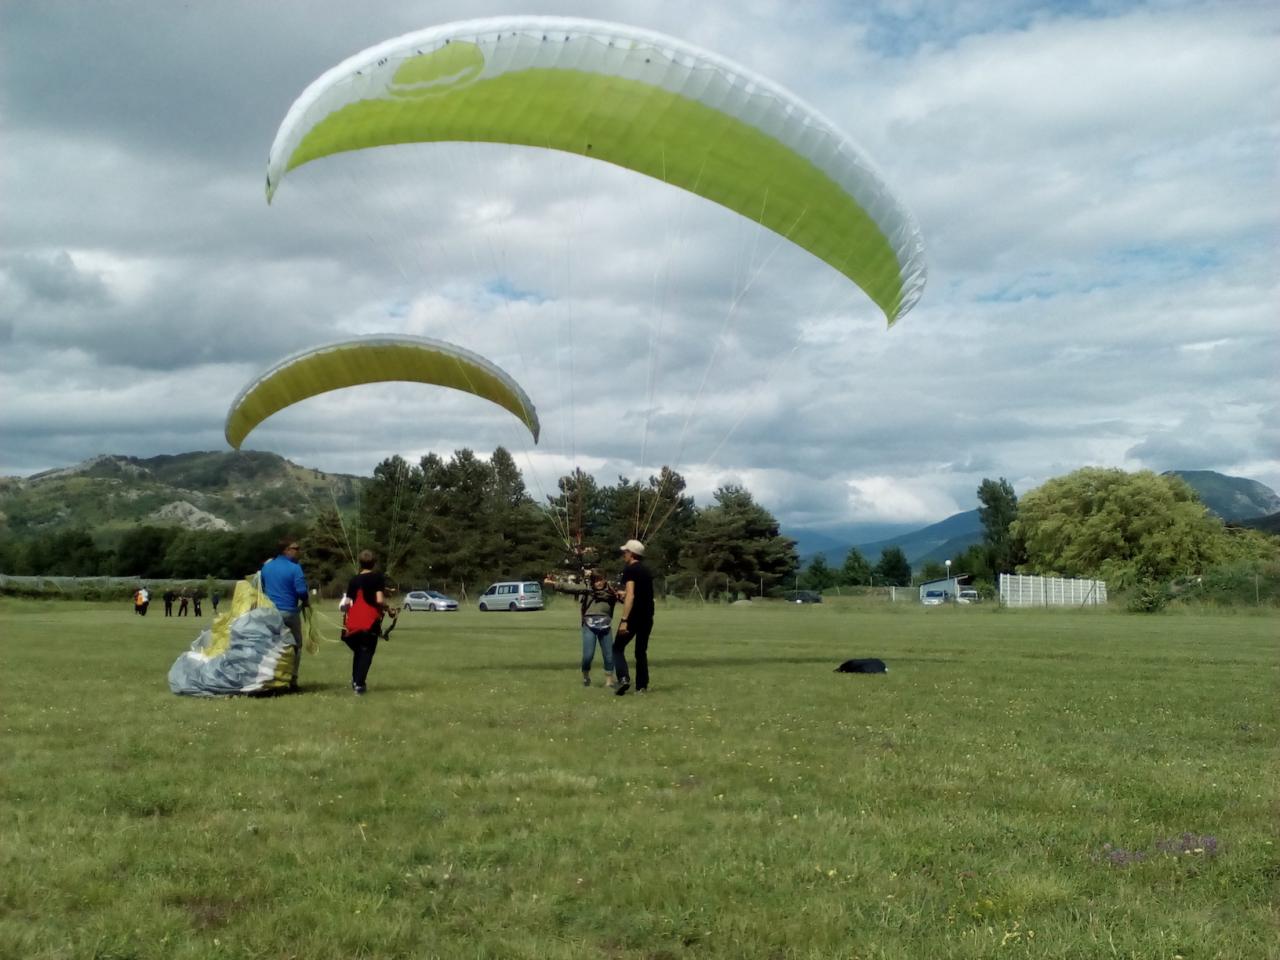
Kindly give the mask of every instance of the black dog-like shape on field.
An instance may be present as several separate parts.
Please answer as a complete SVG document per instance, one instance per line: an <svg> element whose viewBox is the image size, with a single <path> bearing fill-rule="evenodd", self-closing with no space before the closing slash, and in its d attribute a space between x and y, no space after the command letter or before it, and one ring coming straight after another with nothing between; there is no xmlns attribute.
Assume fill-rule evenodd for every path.
<svg viewBox="0 0 1280 960"><path fill-rule="evenodd" d="M838 666L834 672L847 673L886 673L888 668L883 660L876 658L849 659Z"/></svg>

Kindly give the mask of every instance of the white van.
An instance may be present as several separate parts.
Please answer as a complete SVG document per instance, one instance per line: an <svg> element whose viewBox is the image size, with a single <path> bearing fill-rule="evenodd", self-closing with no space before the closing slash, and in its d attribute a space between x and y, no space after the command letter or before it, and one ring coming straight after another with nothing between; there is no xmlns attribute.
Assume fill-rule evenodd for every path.
<svg viewBox="0 0 1280 960"><path fill-rule="evenodd" d="M511 581L495 583L489 586L480 597L478 605L480 611L485 612L492 610L539 610L544 608L541 585L534 581Z"/></svg>

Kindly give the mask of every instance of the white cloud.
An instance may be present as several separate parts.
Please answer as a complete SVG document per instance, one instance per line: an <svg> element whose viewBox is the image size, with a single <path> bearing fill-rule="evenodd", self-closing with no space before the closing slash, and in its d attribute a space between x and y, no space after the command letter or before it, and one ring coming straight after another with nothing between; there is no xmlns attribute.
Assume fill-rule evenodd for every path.
<svg viewBox="0 0 1280 960"><path fill-rule="evenodd" d="M701 501L735 477L788 523L929 522L970 506L983 476L1007 476L1020 490L1085 463L1234 470L1280 487L1273 360L1279 351L1273 250L1280 214L1276 177L1279 14L1270 5L1205 3L975 3L778 3L557 3L550 12L625 20L717 49L788 86L848 130L873 155L923 223L931 280L919 307L890 332L863 295L813 258L716 206L604 165L556 154L473 145L359 152L295 170L269 208L261 192L266 145L289 102L320 71L364 45L425 24L420 4L388 2L369 11L303 4L0 5L0 106L5 118L5 233L0 239L1 472L30 472L105 452L147 454L219 447L227 402L255 371L302 347L359 333L410 332L449 339L489 357L519 379L540 408L545 441L532 449L496 407L419 388L377 387L335 395L275 416L249 442L317 467L365 473L386 454L510 446L536 493L576 462L608 482L675 463ZM497 1L433 5L434 21L514 11ZM384 428L358 441L335 426L348 416L372 418Z"/></svg>

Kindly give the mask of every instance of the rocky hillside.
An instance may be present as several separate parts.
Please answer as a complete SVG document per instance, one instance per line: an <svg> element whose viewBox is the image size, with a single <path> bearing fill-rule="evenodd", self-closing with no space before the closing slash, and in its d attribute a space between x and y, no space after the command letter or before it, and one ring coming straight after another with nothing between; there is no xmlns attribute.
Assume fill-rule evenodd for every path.
<svg viewBox="0 0 1280 960"><path fill-rule="evenodd" d="M73 466L22 478L0 478L0 532L17 537L78 527L105 534L146 524L210 530L248 529L292 519L304 522L335 502L346 512L356 505L364 479L345 475L333 475L300 466L269 452L200 452L149 458L103 455Z"/></svg>
<svg viewBox="0 0 1280 960"><path fill-rule="evenodd" d="M1199 470L1195 471L1171 471L1195 489L1202 502L1213 512L1226 521L1246 521L1280 512L1280 497L1269 487L1252 479L1230 476L1213 471Z"/></svg>

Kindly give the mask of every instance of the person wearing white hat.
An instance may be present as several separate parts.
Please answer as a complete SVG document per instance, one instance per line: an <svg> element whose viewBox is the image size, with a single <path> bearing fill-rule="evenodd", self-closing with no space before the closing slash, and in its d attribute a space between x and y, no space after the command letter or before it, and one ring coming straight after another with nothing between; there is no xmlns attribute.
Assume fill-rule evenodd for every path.
<svg viewBox="0 0 1280 960"><path fill-rule="evenodd" d="M625 654L626 644L635 639L636 678L635 682L637 693L645 693L649 684L647 650L654 619L654 597L652 573L643 561L645 550L644 543L632 538L620 547L625 565L621 579L623 605L622 616L617 628L613 647L614 661L618 684L615 693L621 697L632 686Z"/></svg>

